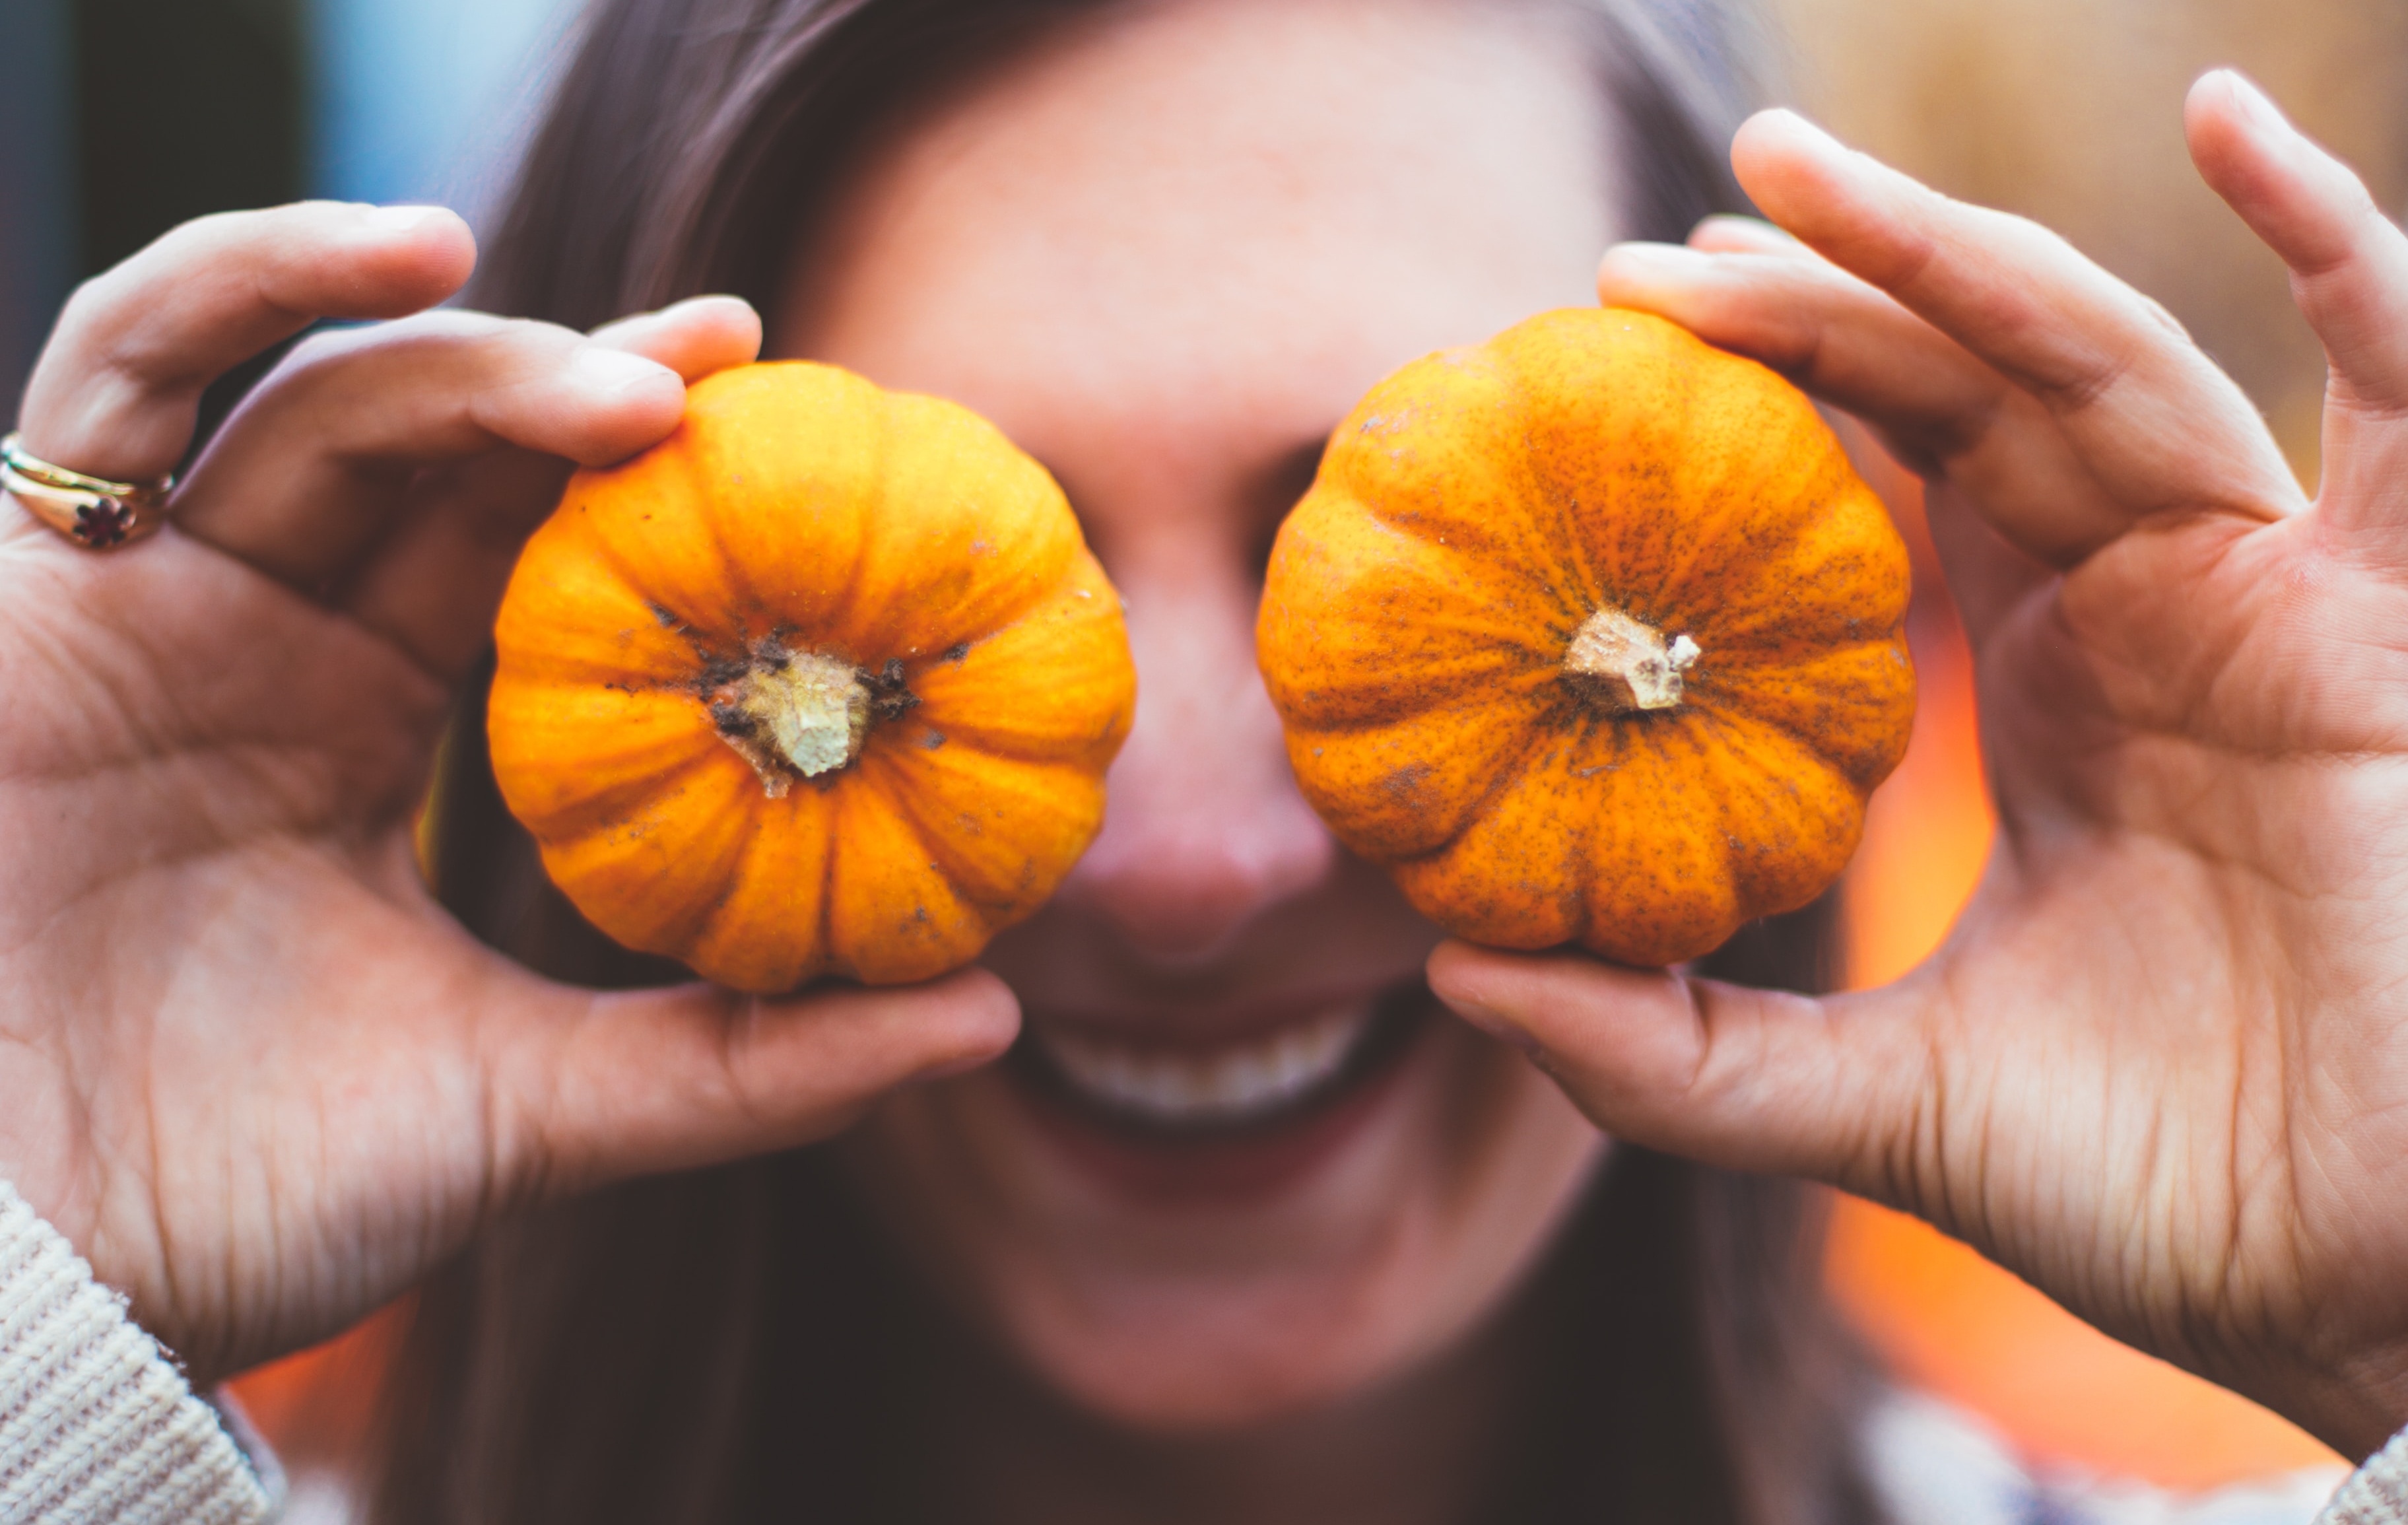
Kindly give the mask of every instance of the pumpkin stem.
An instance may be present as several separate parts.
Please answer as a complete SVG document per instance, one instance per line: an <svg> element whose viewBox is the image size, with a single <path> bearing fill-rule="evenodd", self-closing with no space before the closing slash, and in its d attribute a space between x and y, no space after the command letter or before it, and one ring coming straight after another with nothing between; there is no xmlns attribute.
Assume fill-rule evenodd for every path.
<svg viewBox="0 0 2408 1525"><path fill-rule="evenodd" d="M1561 667L1566 682L1585 699L1614 715L1676 709L1683 700L1683 673L1700 655L1698 646L1685 634L1675 636L1668 645L1660 631L1616 608L1600 608L1576 632Z"/></svg>
<svg viewBox="0 0 2408 1525"><path fill-rule="evenodd" d="M839 658L810 653L790 655L781 650L758 654L749 669L715 693L710 710L723 738L752 765L768 798L782 798L796 776L810 778L839 770L858 760L872 716L872 696L858 669Z"/></svg>

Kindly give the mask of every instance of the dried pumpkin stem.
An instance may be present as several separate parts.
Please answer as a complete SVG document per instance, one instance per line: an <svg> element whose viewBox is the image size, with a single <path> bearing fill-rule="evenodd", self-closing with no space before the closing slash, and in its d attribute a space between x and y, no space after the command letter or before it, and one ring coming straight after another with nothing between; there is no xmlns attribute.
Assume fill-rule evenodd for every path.
<svg viewBox="0 0 2408 1525"><path fill-rule="evenodd" d="M756 660L750 669L719 691L710 708L723 738L752 765L770 798L784 796L794 777L813 778L840 770L858 759L872 717L872 695L858 668L838 658L809 653Z"/></svg>
<svg viewBox="0 0 2408 1525"><path fill-rule="evenodd" d="M1700 655L1699 647L1685 634L1676 636L1668 643L1659 630L1618 609L1609 606L1599 609L1576 631L1561 668L1567 683L1586 700L1612 714L1667 711L1678 708L1683 699L1683 673Z"/></svg>

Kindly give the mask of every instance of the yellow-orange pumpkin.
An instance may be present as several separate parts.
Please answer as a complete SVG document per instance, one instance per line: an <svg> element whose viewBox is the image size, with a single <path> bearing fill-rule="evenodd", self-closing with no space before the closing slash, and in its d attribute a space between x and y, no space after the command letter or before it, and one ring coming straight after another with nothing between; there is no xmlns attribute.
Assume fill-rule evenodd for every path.
<svg viewBox="0 0 2408 1525"><path fill-rule="evenodd" d="M1835 879L1860 838L1865 798L1902 755L1913 714L1913 676L1902 638L1908 557L1885 511L1805 396L1761 365L1712 349L1669 322L1628 310L1544 313L1482 345L1423 358L1383 381L1333 435L1315 482L1277 539L1258 627L1258 653L1302 789L1344 844L1389 869L1416 908L1455 933L1491 945L1534 950L1572 942L1628 964L1662 965L1707 953L1748 919L1803 906Z"/></svg>
<svg viewBox="0 0 2408 1525"><path fill-rule="evenodd" d="M1042 903L1101 824L1104 770L1129 727L1135 686L1118 597L1085 547L1069 507L1048 474L974 413L936 398L888 393L835 367L785 362L726 370L693 387L682 424L663 443L618 468L580 472L520 558L496 623L497 669L487 715L495 772L508 805L535 836L553 881L595 925L629 947L678 957L705 976L750 991L781 991L828 972L882 984L927 978L968 961L996 931Z"/></svg>

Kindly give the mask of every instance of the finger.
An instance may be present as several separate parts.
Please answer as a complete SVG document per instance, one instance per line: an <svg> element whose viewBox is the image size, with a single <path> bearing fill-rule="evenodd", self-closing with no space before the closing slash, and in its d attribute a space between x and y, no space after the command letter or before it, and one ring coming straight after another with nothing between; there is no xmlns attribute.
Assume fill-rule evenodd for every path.
<svg viewBox="0 0 2408 1525"><path fill-rule="evenodd" d="M2196 82L2186 104L2186 124L2193 155L2203 177L2288 266L2298 304L2326 347L2337 394L2349 404L2385 414L2408 414L2408 237L2382 212L2357 175L2297 130L2264 94L2233 70L2216 70Z"/></svg>
<svg viewBox="0 0 2408 1525"><path fill-rule="evenodd" d="M558 500L568 468L566 462L523 451L507 451L478 458L452 471L418 479L412 500L393 533L384 538L329 601L406 649L433 673L457 679L489 642L492 617L524 538ZM736 298L707 296L597 329L593 342L630 351L673 368L687 381L754 359L760 341L761 323L750 306Z"/></svg>
<svg viewBox="0 0 2408 1525"><path fill-rule="evenodd" d="M1750 252L1713 252L1670 245L1625 244L1608 252L1598 276L1602 301L1658 312L1714 345L1758 360L1812 394L1864 420L1900 462L1928 479L1947 479L1985 508L2012 544L2046 563L2069 565L2125 527L2129 511L2095 477L2055 416L1964 348L1873 286L1801 249L1750 238Z"/></svg>
<svg viewBox="0 0 2408 1525"><path fill-rule="evenodd" d="M592 337L595 342L645 356L677 371L688 385L712 373L756 359L763 338L762 320L751 304L738 297L714 295L690 298L655 311L628 316L596 329Z"/></svg>
<svg viewBox="0 0 2408 1525"><path fill-rule="evenodd" d="M684 387L677 371L556 325L444 310L381 326L320 336L307 342L236 410L171 504L179 526L290 584L314 592L348 569L401 514L427 471L511 447L592 466L622 459L667 435L683 412Z"/></svg>
<svg viewBox="0 0 2408 1525"><path fill-rule="evenodd" d="M494 1091L497 1161L504 1180L523 1182L536 1195L572 1190L619 1178L703 1166L808 1143L838 1130L882 1094L900 1085L952 1073L998 1057L1018 1032L1018 1005L1001 980L971 969L926 985L884 989L843 988L782 1000L743 997L704 987L552 999L543 1018L530 1022L503 1017L488 1062Z"/></svg>
<svg viewBox="0 0 2408 1525"><path fill-rule="evenodd" d="M1528 956L1498 953L1451 941L1433 953L1427 970L1432 991L1473 1026L1526 1049L1599 1128L1619 1138L1729 1169L1810 1176L1900 1206L1920 1207L1927 1187L1913 1147L1919 1099L1928 1094L1929 1044L1913 1024L1860 999L1842 1015L1834 1002L1611 965L1579 955Z"/></svg>
<svg viewBox="0 0 2408 1525"><path fill-rule="evenodd" d="M1732 160L1742 184L1770 217L1837 265L1886 293L1994 369L2055 417L2088 470L2129 521L2163 512L2223 511L2265 520L2304 506L2287 468L2254 408L2161 309L2084 258L2061 238L2027 220L1952 201L1864 155L1851 152L1793 113L1772 110L1751 119L1735 138ZM2011 539L2025 540L2025 525L2001 521ZM2103 525L2092 547L2121 530Z"/></svg>
<svg viewBox="0 0 2408 1525"><path fill-rule="evenodd" d="M2408 501L2398 485L2408 477L2408 235L2384 214L2357 175L2298 131L2257 88L2232 71L2220 69L2196 82L2186 105L2186 122L2194 159L2206 180L2287 265L2295 301L2324 346L2329 367L2322 503L2336 522L2387 525L2401 518Z"/></svg>
<svg viewBox="0 0 2408 1525"><path fill-rule="evenodd" d="M460 218L439 208L376 208L318 201L258 211L218 214L183 224L77 291L64 309L27 387L19 420L27 451L62 466L113 480L148 481L172 470L191 439L201 393L215 377L321 318L387 318L422 310L456 291L475 264L474 239Z"/></svg>
<svg viewBox="0 0 2408 1525"><path fill-rule="evenodd" d="M2002 377L1885 295L1793 243L1784 248L1746 237L1746 246L1716 249L1633 242L1611 249L1598 271L1599 298L1609 305L1640 308L1676 322L1710 343L1755 358L1817 396L1862 418L1882 433L1886 446L1912 468L1929 475L1979 444L2014 391ZM1715 242L1738 245L1737 228L1717 229Z"/></svg>

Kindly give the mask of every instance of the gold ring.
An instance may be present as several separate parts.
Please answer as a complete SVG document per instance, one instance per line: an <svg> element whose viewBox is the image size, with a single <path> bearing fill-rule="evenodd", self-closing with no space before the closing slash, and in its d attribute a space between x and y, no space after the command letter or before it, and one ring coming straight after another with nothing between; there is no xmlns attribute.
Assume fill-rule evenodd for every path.
<svg viewBox="0 0 2408 1525"><path fill-rule="evenodd" d="M175 482L171 475L151 483L122 482L93 477L42 461L22 449L20 434L12 433L0 441L0 485L38 520L82 548L101 550L130 543L156 532L166 522L165 502Z"/></svg>

